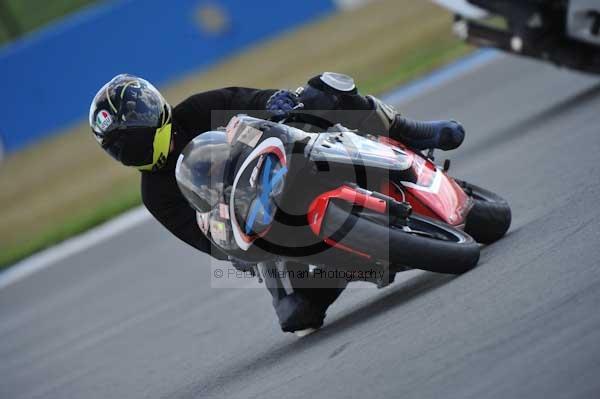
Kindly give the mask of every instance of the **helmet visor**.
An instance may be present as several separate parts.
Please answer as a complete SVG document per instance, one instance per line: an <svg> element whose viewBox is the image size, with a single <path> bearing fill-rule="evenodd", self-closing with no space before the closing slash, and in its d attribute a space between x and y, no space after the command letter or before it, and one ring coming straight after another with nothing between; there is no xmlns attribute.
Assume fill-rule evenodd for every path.
<svg viewBox="0 0 600 399"><path fill-rule="evenodd" d="M115 94L121 96L120 108L118 114L118 122L121 127L153 127L157 128L161 126L166 122L161 119L166 113L164 109L166 105L161 95L150 83L146 82L135 81L127 84L121 90L118 86L112 90L116 90Z"/></svg>

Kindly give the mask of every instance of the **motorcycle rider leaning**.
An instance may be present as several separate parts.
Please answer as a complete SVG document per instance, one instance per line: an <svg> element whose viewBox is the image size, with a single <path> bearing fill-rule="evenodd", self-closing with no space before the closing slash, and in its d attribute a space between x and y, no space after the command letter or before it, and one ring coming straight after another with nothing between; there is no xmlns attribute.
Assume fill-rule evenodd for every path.
<svg viewBox="0 0 600 399"><path fill-rule="evenodd" d="M104 150L116 160L127 166L138 168L141 172L141 187L143 203L154 217L173 234L188 244L217 259L228 260L227 256L211 243L198 226L196 214L178 189L174 171L177 159L185 146L198 135L227 124L229 118L239 112L265 118L272 114L284 114L301 104L305 109L329 111L328 118L336 118L335 111L362 110L360 120L352 120L351 113L339 113L346 120L334 120L350 128L385 134L417 149L438 148L448 150L458 147L464 139L464 130L459 123L452 121L418 122L403 117L375 97L360 95L351 77L335 73L324 73L310 79L307 85L294 92L283 90L264 90L240 87L230 87L194 94L173 108L167 102L157 89L146 80L127 74L117 75L100 89L91 102L89 121L93 135ZM294 282L285 281L287 273L263 273L266 285L273 298L273 302L282 330L291 332L321 326L327 309L345 288L345 281L330 282L327 288L294 288ZM266 266L276 269L306 269L307 265L278 261ZM233 265L246 271L248 265L232 259Z"/></svg>

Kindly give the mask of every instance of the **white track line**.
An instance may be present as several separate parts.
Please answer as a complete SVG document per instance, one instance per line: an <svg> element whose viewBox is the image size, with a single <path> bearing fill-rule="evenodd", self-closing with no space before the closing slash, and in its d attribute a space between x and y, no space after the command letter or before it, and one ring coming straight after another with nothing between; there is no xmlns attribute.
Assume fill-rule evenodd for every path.
<svg viewBox="0 0 600 399"><path fill-rule="evenodd" d="M81 234L31 256L19 262L0 274L0 289L4 288L21 280L28 276L44 269L80 252L84 251L116 235L134 227L145 221L151 220L151 214L143 207L138 207L82 234Z"/></svg>
<svg viewBox="0 0 600 399"><path fill-rule="evenodd" d="M143 207L139 207L130 211L86 232L40 252L19 262L0 274L0 289L7 287L37 272L56 264L65 259L99 244L152 218L148 211ZM415 82L399 88L383 96L383 100L395 105L406 102L421 94L431 91L473 71L493 61L498 58L499 53L489 50L483 50L449 65Z"/></svg>

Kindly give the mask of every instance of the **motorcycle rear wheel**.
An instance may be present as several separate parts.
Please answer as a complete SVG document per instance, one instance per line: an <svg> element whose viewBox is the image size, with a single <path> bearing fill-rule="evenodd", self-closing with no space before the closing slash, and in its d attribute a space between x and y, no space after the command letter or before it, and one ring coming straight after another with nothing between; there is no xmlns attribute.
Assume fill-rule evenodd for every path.
<svg viewBox="0 0 600 399"><path fill-rule="evenodd" d="M340 244L369 255L377 261L389 262L391 268L416 268L434 272L450 274L461 274L475 267L479 259L480 253L479 245L466 233L442 222L418 215L410 215L406 227L390 222L387 215L378 214L361 208L354 208L338 202L330 202L322 227L322 235Z"/></svg>

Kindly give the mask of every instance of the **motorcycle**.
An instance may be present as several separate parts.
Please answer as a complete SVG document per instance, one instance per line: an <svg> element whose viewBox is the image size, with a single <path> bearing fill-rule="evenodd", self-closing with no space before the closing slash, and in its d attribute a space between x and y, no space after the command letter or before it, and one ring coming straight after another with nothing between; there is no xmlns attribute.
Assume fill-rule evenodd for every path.
<svg viewBox="0 0 600 399"><path fill-rule="evenodd" d="M234 258L249 262L264 262L276 258L356 272L377 268L391 273L415 268L442 273L459 274L471 269L479 262L480 243L488 244L500 239L510 227L511 211L506 201L494 193L448 175L449 162L443 168L435 164L432 149L425 156L388 137L359 134L313 114L294 112L281 121L266 120L243 115L234 116L225 129L202 134L188 144L178 159L176 173L179 188L197 213L200 227L216 246ZM303 128L308 122L316 133Z"/></svg>
<svg viewBox="0 0 600 399"><path fill-rule="evenodd" d="M594 74L600 73L600 3L596 0L433 0L454 13L454 32L462 39L475 46L493 47L514 54L552 62L558 65Z"/></svg>

